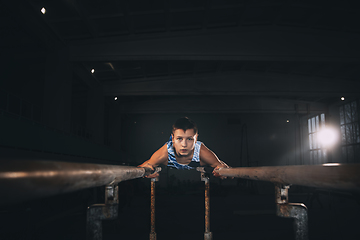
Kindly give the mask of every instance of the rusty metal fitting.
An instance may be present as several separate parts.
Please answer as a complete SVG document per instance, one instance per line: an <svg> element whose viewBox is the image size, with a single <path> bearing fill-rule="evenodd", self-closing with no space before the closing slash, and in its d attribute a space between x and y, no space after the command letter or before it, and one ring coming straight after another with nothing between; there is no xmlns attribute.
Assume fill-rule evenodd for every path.
<svg viewBox="0 0 360 240"><path fill-rule="evenodd" d="M201 181L205 181L203 182L208 183L209 181L209 177L207 173L201 172Z"/></svg>
<svg viewBox="0 0 360 240"><path fill-rule="evenodd" d="M87 208L87 213L86 234L86 239L89 240L101 240L102 238L102 220L105 220L116 219L118 215L118 205L116 204L112 205L100 204L95 204Z"/></svg>
<svg viewBox="0 0 360 240"><path fill-rule="evenodd" d="M288 203L288 190L290 187L289 185L275 184L275 199L277 204L284 204Z"/></svg>
<svg viewBox="0 0 360 240"><path fill-rule="evenodd" d="M212 240L212 232L205 232L204 235L204 240Z"/></svg>
<svg viewBox="0 0 360 240"><path fill-rule="evenodd" d="M276 215L280 217L289 218L294 218L294 223L295 240L308 240L308 218L307 209L305 205L301 203L288 203L288 190L290 187L289 185L275 184L275 193L276 211Z"/></svg>
<svg viewBox="0 0 360 240"><path fill-rule="evenodd" d="M118 192L118 185L107 185L105 188L105 204L117 204L119 203Z"/></svg>
<svg viewBox="0 0 360 240"><path fill-rule="evenodd" d="M151 178L151 182L158 182L159 180L159 176L158 176L154 178Z"/></svg>
<svg viewBox="0 0 360 240"><path fill-rule="evenodd" d="M118 217L118 205L119 201L118 196L118 185L111 184L105 187L105 204L95 204L88 207L87 211L86 240L102 240L102 220L106 220L115 219Z"/></svg>
<svg viewBox="0 0 360 240"><path fill-rule="evenodd" d="M308 240L308 217L307 208L304 204L300 203L289 203L287 204L277 204L276 212L277 216L287 218L293 218L294 220L293 224L295 236L295 240Z"/></svg>
<svg viewBox="0 0 360 240"><path fill-rule="evenodd" d="M148 239L152 240L156 240L157 238L157 236L155 232L151 232L153 233L150 233L150 238Z"/></svg>

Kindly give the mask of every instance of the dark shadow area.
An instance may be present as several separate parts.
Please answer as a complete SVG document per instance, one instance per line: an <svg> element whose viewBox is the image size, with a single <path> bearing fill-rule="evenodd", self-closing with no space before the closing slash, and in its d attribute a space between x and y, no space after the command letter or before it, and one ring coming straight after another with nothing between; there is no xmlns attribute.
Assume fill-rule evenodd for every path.
<svg viewBox="0 0 360 240"><path fill-rule="evenodd" d="M104 188L100 187L62 195L27 202L19 204L0 207L1 231L1 240L25 239L34 240L56 239L60 240L85 239L86 219L86 208L92 204L104 202ZM237 186L222 186L213 181L210 189L211 219L210 228L214 239L294 239L292 220L278 217L275 213L275 207L274 194L259 191L261 183L253 184L251 189L241 184ZM360 207L354 194L323 190L311 189L295 186L289 190L289 202L302 203L308 206L309 222L309 239L359 239L360 235L358 231ZM170 191L166 188L158 187L156 191L156 227L157 239L185 239L189 240L203 239L204 225L204 190L203 181L192 183L185 182ZM115 220L103 221L103 240L118 239L149 239L150 223L150 182L145 179L138 179L123 182L119 184L119 217Z"/></svg>

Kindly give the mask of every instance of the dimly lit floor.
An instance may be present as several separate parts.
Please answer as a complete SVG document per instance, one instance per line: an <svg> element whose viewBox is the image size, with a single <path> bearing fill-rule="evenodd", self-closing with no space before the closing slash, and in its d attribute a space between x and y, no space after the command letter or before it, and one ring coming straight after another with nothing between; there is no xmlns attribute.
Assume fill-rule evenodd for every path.
<svg viewBox="0 0 360 240"><path fill-rule="evenodd" d="M292 223L291 219L279 218L275 214L274 194L257 195L242 191L238 191L234 193L227 193L225 197L218 195L211 196L211 230L215 239L294 239ZM163 195L157 196L156 223L156 230L158 239L179 239L194 240L203 239L204 225L204 197L198 193L197 195ZM355 200L335 196L331 197L319 195L320 202L314 201L312 206L309 210L309 239L360 239L360 234L357 230L360 222L359 217L360 207ZM149 216L148 209L149 203L147 199L136 198L133 202L132 206L124 209L118 222L104 224L105 239L119 239L121 233L121 239L148 239L149 229ZM292 202L309 202L308 194L295 194L289 196ZM117 223L122 228L116 228Z"/></svg>
<svg viewBox="0 0 360 240"><path fill-rule="evenodd" d="M239 239L294 239L291 219L282 218L275 216L274 194L256 194L235 187L220 189L212 189L211 200L211 229L214 240ZM76 240L85 239L85 223L86 217L84 200L90 196L91 190L65 195L61 197L53 197L29 203L0 208L1 212L1 240L20 239L43 239ZM360 239L359 225L360 205L351 197L326 193L320 194L318 198L310 201L309 194L289 191L290 202L303 202L309 207L309 239ZM169 193L161 189L157 189L156 204L156 231L158 240L180 239L193 240L203 239L204 225L204 202L203 189L194 190L186 192L175 192ZM119 239L123 240L142 239L149 239L150 219L149 204L150 199L148 194L135 194L126 204L125 197L120 191L120 211L118 220L103 221L103 240Z"/></svg>

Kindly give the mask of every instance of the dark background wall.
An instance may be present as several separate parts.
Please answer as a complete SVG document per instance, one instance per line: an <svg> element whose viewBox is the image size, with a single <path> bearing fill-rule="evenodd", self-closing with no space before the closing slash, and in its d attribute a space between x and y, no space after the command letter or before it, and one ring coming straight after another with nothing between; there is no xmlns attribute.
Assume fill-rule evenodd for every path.
<svg viewBox="0 0 360 240"><path fill-rule="evenodd" d="M119 133L122 139L122 144L123 150L127 152L132 159L139 163L149 159L152 153L163 145L169 138L171 131L171 127L177 118L183 116L187 116L194 120L198 125L199 129L199 140L203 142L213 151L217 154L220 159L232 166L247 166L247 159L243 159L240 164L240 155L241 151L244 156L249 155L250 166L283 165L296 164L296 153L295 134L296 126L295 116L290 114L212 114L208 113L200 114L193 114L139 114L129 115L125 117L122 123L124 125L123 132Z"/></svg>
<svg viewBox="0 0 360 240"><path fill-rule="evenodd" d="M178 117L189 116L199 125L199 138L224 161L231 166L268 166L314 164L309 158L308 118L325 112L327 123L336 129L340 140L339 106L360 99L359 67L360 57L359 10L356 1L155 1L25 1L1 1L0 6L0 70L0 161L16 159L34 159L100 163L136 166L146 160L169 139L172 124ZM278 219L274 213L274 184L236 179L221 180L211 177L212 228L217 239L234 239L240 236L245 239L290 239L293 235L290 219ZM9 239L84 239L86 210L91 204L104 202L104 188L92 188L82 191L6 206L0 207L1 235L4 228ZM163 168L157 188L159 239L201 239L203 230L203 185L197 172L171 170ZM314 239L350 239L353 233L359 239L358 227L359 197L350 193L291 186L290 201L303 202L309 207L310 236ZM120 183L120 218L104 224L104 232L108 238L147 239L149 231L149 179L138 179ZM339 142L329 150L329 158L316 164L328 162L345 163ZM173 223L180 229L190 230L183 235L173 232ZM48 9L44 16L39 10L44 6ZM360 153L352 162L359 162Z"/></svg>

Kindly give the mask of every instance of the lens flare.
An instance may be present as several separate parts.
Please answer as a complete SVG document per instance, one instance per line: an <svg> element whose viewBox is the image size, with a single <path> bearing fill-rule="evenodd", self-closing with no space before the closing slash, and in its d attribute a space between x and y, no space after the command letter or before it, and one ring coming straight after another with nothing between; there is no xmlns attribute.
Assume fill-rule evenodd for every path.
<svg viewBox="0 0 360 240"><path fill-rule="evenodd" d="M340 166L340 164L338 163L326 163L321 165L325 166Z"/></svg>
<svg viewBox="0 0 360 240"><path fill-rule="evenodd" d="M329 128L325 128L320 131L319 130L318 136L318 140L320 144L324 147L328 147L331 146L336 143L338 138L337 133L334 129Z"/></svg>

